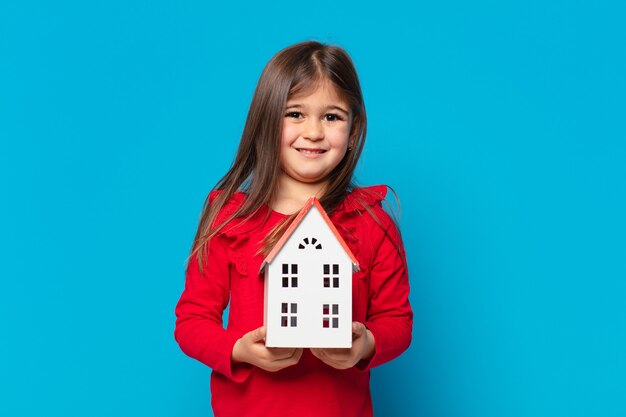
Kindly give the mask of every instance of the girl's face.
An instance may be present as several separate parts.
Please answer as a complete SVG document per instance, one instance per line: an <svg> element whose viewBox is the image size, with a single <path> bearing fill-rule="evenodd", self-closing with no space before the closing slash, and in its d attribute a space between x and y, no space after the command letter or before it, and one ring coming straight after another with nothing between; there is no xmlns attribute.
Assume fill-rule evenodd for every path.
<svg viewBox="0 0 626 417"><path fill-rule="evenodd" d="M318 85L314 91L305 92L299 95L289 97L284 113L280 149L280 162L282 170L281 176L287 176L297 181L310 184L323 183L327 180L329 175L344 157L347 151L352 121L352 116L349 105L338 95L334 86L329 82L323 82Z"/></svg>

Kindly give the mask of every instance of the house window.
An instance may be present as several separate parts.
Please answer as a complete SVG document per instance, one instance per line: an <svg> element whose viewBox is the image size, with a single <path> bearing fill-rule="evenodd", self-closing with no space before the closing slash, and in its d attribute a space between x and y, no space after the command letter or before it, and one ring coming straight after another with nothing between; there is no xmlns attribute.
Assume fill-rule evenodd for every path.
<svg viewBox="0 0 626 417"><path fill-rule="evenodd" d="M330 288L332 283L332 288L339 288L339 264L323 264L323 288ZM331 266L332 268L332 277L331 276Z"/></svg>
<svg viewBox="0 0 626 417"><path fill-rule="evenodd" d="M298 276L297 278L298 270L298 264L282 264L282 288L298 288Z"/></svg>
<svg viewBox="0 0 626 417"><path fill-rule="evenodd" d="M331 328L331 322L332 324L332 328L339 328L339 304L322 304L322 328Z"/></svg>
<svg viewBox="0 0 626 417"><path fill-rule="evenodd" d="M297 303L281 303L281 327L297 327Z"/></svg>
<svg viewBox="0 0 626 417"><path fill-rule="evenodd" d="M322 248L322 244L317 242L319 241L315 238L304 238L301 242L298 247L300 249L304 249L309 245L313 247L317 250L321 250Z"/></svg>

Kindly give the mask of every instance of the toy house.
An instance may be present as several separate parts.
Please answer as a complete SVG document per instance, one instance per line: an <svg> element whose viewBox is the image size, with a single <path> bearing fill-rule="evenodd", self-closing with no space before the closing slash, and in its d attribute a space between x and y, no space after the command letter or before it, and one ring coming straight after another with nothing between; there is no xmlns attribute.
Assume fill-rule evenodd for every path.
<svg viewBox="0 0 626 417"><path fill-rule="evenodd" d="M313 196L303 208L266 258L261 267L261 271L265 271L264 322L266 329L265 345L269 347L324 347L349 348L352 344L352 273L359 270L358 262L342 238L317 199Z"/></svg>

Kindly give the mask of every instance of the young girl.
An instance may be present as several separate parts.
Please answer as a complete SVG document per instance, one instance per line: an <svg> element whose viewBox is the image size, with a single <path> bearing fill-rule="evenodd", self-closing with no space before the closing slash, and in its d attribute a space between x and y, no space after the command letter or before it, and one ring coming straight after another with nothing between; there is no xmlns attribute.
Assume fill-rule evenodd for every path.
<svg viewBox="0 0 626 417"><path fill-rule="evenodd" d="M185 288L177 305L175 337L184 353L212 368L211 386L214 414L219 417L272 416L318 416L331 417L372 416L372 406L369 385L370 369L399 356L410 345L412 324L407 267L399 232L381 205L388 189L384 186L358 188L353 185L352 177L364 144L366 131L366 114L359 81L351 59L342 48L305 41L282 50L268 62L257 85L234 163L207 198L188 262ZM353 275L353 343L351 349L311 349L265 348L263 320L264 278L258 271L264 258L311 195L317 197L360 264L360 271ZM223 328L222 315L229 304L228 326Z"/></svg>

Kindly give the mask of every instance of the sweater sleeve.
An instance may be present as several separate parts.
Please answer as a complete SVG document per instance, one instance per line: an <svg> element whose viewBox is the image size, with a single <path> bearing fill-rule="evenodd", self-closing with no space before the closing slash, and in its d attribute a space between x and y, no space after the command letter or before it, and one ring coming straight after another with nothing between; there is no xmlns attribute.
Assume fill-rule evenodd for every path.
<svg viewBox="0 0 626 417"><path fill-rule="evenodd" d="M219 235L211 239L208 246L208 256L204 257L203 272L199 269L197 255L190 258L186 275L185 288L175 308L176 324L174 335L182 351L187 355L199 361L236 382L243 382L250 373L250 367L243 365L233 365L231 356L234 344L243 334L223 327L222 316L229 300L230 286L229 260L225 243Z"/></svg>
<svg viewBox="0 0 626 417"><path fill-rule="evenodd" d="M356 366L360 369L365 370L385 363L395 358L407 349L411 342L412 335L413 315L409 300L409 284L407 263L400 234L396 226L386 212L380 208L377 213L385 232L376 251L370 274L370 289L368 311L365 326L374 334L375 344L375 353L369 361L362 361Z"/></svg>

